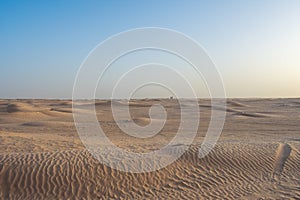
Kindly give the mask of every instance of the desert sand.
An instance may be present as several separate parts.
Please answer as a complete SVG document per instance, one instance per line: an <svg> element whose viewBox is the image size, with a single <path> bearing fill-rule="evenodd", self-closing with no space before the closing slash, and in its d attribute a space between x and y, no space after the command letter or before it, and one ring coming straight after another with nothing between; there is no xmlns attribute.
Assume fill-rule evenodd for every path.
<svg viewBox="0 0 300 200"><path fill-rule="evenodd" d="M146 173L131 173L119 171L108 167L97 160L87 151L81 142L75 128L72 113L72 101L66 100L0 100L0 199L300 199L300 99L228 99L225 125L221 136L216 146L210 154L204 158L198 158L198 150L205 135L210 120L211 108L209 100L199 100L201 119L197 135L192 145L177 161L160 170ZM97 115L99 122L109 138L114 144L129 151L136 152L146 152L158 149L167 144L175 136L180 120L180 108L176 99L146 99L130 101L131 114L134 122L142 126L150 123L148 112L150 106L156 103L164 105L168 114L167 121L162 131L153 137L146 139L135 138L122 133L114 121L110 108L111 102L106 100L96 100Z"/></svg>

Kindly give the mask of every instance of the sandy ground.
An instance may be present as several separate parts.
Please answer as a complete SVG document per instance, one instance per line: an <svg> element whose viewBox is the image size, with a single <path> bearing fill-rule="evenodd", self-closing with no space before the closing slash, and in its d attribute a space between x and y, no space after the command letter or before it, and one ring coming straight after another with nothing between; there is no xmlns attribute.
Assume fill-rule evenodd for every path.
<svg viewBox="0 0 300 200"><path fill-rule="evenodd" d="M227 106L227 114L224 129L217 145L209 155L202 159L198 159L198 148L205 135L210 120L211 108L208 100L199 100L201 119L198 133L193 143L180 159L163 169L147 173L129 173L112 169L98 162L84 147L79 138L74 125L72 113L72 102L65 100L0 100L0 199L300 199L300 99L228 99ZM167 121L162 131L153 137L146 139L136 138L123 134L114 121L112 115L109 101L101 100L96 102L97 117L103 129L114 144L129 151L136 152L147 152L159 149L168 143L175 135L179 126L180 118L180 110L177 100L157 99L150 100L131 100L130 109L133 121L142 126L149 123L148 111L150 106L156 103L164 105L168 114Z"/></svg>

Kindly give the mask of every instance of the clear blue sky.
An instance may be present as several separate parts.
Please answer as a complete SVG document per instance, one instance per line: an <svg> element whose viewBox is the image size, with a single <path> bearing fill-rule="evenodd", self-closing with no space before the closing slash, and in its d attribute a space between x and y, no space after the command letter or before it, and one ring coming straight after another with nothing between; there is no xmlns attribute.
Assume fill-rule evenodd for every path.
<svg viewBox="0 0 300 200"><path fill-rule="evenodd" d="M74 79L81 62L94 47L109 36L128 29L142 27L163 27L173 29L187 34L202 44L214 61L223 76L226 92L229 97L300 97L300 0L278 0L214 1L159 1L113 1L56 0L46 1L6 1L2 0L0 4L0 98L71 98Z"/></svg>

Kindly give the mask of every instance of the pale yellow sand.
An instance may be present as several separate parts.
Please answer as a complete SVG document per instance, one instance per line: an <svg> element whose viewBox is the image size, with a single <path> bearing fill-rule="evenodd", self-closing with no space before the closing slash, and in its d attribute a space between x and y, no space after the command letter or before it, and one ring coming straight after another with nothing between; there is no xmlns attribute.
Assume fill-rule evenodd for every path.
<svg viewBox="0 0 300 200"><path fill-rule="evenodd" d="M200 100L201 118L198 134L188 151L178 160L164 169L149 173L133 174L114 170L100 163L89 154L81 143L75 129L72 116L72 101L44 100L0 100L0 199L174 199L300 199L300 99L229 99L228 104L226 121L223 133L215 149L206 157L202 159L198 159L198 149L205 134L209 123L211 107L208 100ZM154 137L147 139L139 139L124 135L114 122L110 109L110 102L102 100L96 101L97 116L107 135L116 145L129 151L138 152L149 152L160 148L168 143L176 133L180 120L180 111L176 100L158 99L151 100L135 100L130 103L133 121L140 125L146 125L150 122L148 114L149 107L155 103L160 103L165 106L168 114L168 119L163 130ZM124 101L113 102L122 105Z"/></svg>

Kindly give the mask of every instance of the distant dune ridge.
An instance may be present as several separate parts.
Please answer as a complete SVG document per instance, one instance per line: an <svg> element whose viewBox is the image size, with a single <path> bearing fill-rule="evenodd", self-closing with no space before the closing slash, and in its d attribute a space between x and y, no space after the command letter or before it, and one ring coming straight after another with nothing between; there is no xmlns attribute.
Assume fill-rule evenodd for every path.
<svg viewBox="0 0 300 200"><path fill-rule="evenodd" d="M227 114L224 129L217 145L209 155L202 159L198 158L198 151L207 129L211 115L210 100L199 100L200 116L200 124L197 136L188 150L176 161L170 165L160 170L147 173L131 173L119 171L100 163L86 150L79 138L74 125L72 111L72 102L67 100L0 100L0 199L300 199L300 99L227 99ZM129 102L132 119L121 123L135 123L144 126L150 123L148 112L151 105L159 103L165 106L168 115L164 128L157 135L145 139L135 138L124 134L117 126L113 119L111 111L111 101L105 100L97 100L95 104L99 123L111 141L117 146L132 152L148 152L159 149L168 143L175 135L180 123L180 107L176 99L149 99L145 100L133 100ZM77 108L76 112L85 112L86 103ZM125 102L121 100L113 100L114 104L122 106ZM144 163L136 163L137 168ZM176 144L173 151L176 153ZM119 164L122 165L122 159Z"/></svg>

